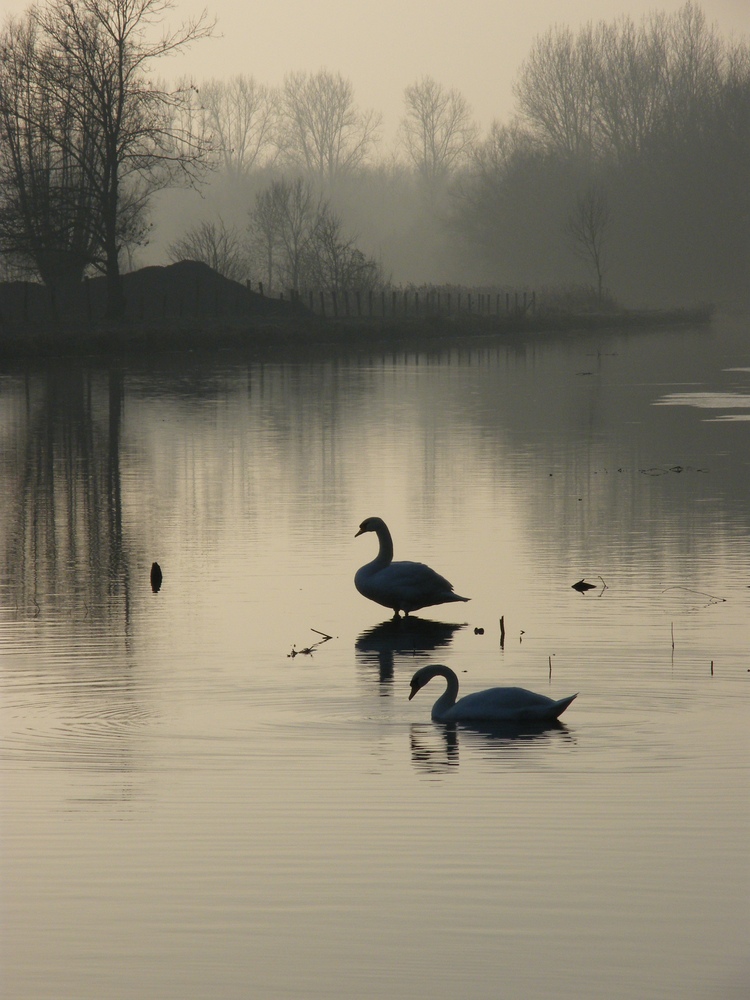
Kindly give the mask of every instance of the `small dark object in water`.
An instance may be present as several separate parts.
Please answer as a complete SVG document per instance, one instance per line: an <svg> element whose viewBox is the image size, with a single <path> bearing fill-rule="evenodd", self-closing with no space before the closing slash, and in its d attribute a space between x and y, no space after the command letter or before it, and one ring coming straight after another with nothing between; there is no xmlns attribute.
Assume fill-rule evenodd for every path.
<svg viewBox="0 0 750 1000"><path fill-rule="evenodd" d="M474 632L475 635L480 635L484 634L484 628L480 627L475 627Z"/></svg>
<svg viewBox="0 0 750 1000"><path fill-rule="evenodd" d="M586 583L584 579L582 579L576 583L572 585L572 589L574 589L581 593L583 593L591 589L596 589L596 585L588 583Z"/></svg>
<svg viewBox="0 0 750 1000"><path fill-rule="evenodd" d="M151 567L150 574L150 581L152 590L154 593L158 593L161 587L163 578L162 570L157 562L153 562Z"/></svg>

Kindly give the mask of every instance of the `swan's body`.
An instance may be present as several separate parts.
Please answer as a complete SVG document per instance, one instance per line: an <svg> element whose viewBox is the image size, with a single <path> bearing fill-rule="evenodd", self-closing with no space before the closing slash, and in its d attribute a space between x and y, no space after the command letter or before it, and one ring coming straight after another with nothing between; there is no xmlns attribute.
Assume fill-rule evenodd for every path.
<svg viewBox="0 0 750 1000"><path fill-rule="evenodd" d="M422 608L449 602L465 602L470 599L455 594L449 581L425 564L409 561L393 561L393 544L391 535L385 522L380 517L371 517L363 521L355 537L373 530L377 535L380 548L375 559L362 567L356 572L354 580L357 590L365 597L394 611L397 617L402 610L405 615Z"/></svg>
<svg viewBox="0 0 750 1000"><path fill-rule="evenodd" d="M555 721L577 696L577 694L556 701L546 696L517 687L496 687L467 695L456 701L460 684L455 672L445 665L436 664L422 667L412 676L409 700L434 677L439 676L447 680L447 688L433 706L431 716L434 722L500 722L532 724Z"/></svg>

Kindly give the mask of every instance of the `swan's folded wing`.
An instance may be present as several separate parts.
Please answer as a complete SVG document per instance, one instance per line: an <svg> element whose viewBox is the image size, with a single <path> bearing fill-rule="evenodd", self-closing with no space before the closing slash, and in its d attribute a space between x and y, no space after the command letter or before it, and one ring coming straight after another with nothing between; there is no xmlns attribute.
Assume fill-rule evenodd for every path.
<svg viewBox="0 0 750 1000"><path fill-rule="evenodd" d="M395 584L404 589L422 592L426 589L437 592L453 592L453 586L447 579L425 564L412 561L400 561L392 563L380 572Z"/></svg>

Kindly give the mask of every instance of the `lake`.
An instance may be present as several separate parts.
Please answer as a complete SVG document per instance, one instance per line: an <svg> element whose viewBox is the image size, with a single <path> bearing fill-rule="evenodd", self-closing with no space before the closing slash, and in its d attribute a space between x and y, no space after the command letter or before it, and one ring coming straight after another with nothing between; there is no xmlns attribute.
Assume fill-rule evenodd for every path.
<svg viewBox="0 0 750 1000"><path fill-rule="evenodd" d="M303 357L177 354L143 362L62 361L6 367L0 374L0 730L2 813L2 995L10 1000L234 1000L238 998L592 1000L744 1000L750 990L750 332L747 320L717 318L711 328L467 340L412 350L305 351ZM556 728L514 734L432 723L429 709L444 685L437 679L408 701L413 670L438 661L455 669L463 692L516 684L556 698L580 692ZM398 558L427 561L472 601L431 607L400 621L355 591L353 572L376 555L375 535L354 535L371 514L386 519ZM160 590L149 583L154 560L164 574Z"/></svg>

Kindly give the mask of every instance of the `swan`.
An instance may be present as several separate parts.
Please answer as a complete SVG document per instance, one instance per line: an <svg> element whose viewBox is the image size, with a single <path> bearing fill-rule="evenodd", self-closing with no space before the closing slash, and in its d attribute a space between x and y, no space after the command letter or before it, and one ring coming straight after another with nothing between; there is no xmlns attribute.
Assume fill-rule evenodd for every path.
<svg viewBox="0 0 750 1000"><path fill-rule="evenodd" d="M517 687L497 687L469 694L456 701L459 688L458 678L453 670L443 664L433 664L421 668L412 676L409 700L434 677L439 676L447 680L447 688L434 704L430 715L435 722L501 722L532 723L551 722L557 719L578 695L576 694L556 701L546 696Z"/></svg>
<svg viewBox="0 0 750 1000"><path fill-rule="evenodd" d="M394 611L394 616L398 617L401 610L406 617L410 612L429 606L450 602L465 602L470 599L455 594L450 583L430 567L422 563L410 561L393 561L393 544L390 532L384 521L378 517L369 517L361 523L355 537L370 531L376 532L379 543L379 550L375 559L360 568L356 573L354 579L356 589L365 597Z"/></svg>

